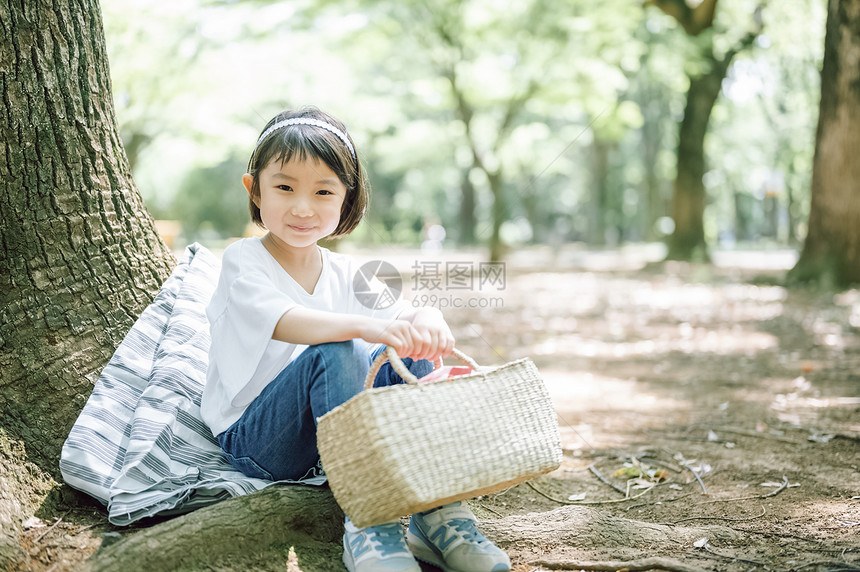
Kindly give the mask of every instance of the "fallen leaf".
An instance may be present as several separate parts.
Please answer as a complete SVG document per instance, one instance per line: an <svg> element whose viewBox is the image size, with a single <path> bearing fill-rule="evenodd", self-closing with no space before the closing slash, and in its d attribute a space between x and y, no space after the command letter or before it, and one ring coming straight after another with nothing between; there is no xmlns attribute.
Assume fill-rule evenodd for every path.
<svg viewBox="0 0 860 572"><path fill-rule="evenodd" d="M669 485L669 488L675 490L683 490L683 488L681 485L675 484L674 483Z"/></svg>
<svg viewBox="0 0 860 572"><path fill-rule="evenodd" d="M44 527L47 525L38 518L39 517L32 516L23 522L23 529L39 528Z"/></svg>
<svg viewBox="0 0 860 572"><path fill-rule="evenodd" d="M709 430L708 432L707 439L710 442L719 441L719 437L718 436L713 430Z"/></svg>
<svg viewBox="0 0 860 572"><path fill-rule="evenodd" d="M576 494L568 496L568 501L580 501L585 499L586 497L586 493L579 493L581 494Z"/></svg>
<svg viewBox="0 0 860 572"><path fill-rule="evenodd" d="M809 436L807 440L819 443L827 443L836 436L832 434L815 434Z"/></svg>
<svg viewBox="0 0 860 572"><path fill-rule="evenodd" d="M697 465L692 465L690 462L690 468L700 477L710 474L712 471L712 466L708 463L702 462Z"/></svg>
<svg viewBox="0 0 860 572"><path fill-rule="evenodd" d="M635 466L626 466L616 470L613 474L613 476L618 476L639 477L642 473L640 468Z"/></svg>
<svg viewBox="0 0 860 572"><path fill-rule="evenodd" d="M655 486L655 483L641 478L635 478L628 481L631 485L632 488L637 489L651 488Z"/></svg>
<svg viewBox="0 0 860 572"><path fill-rule="evenodd" d="M693 543L693 546L697 548L702 548L708 545L708 539L704 537L697 540Z"/></svg>

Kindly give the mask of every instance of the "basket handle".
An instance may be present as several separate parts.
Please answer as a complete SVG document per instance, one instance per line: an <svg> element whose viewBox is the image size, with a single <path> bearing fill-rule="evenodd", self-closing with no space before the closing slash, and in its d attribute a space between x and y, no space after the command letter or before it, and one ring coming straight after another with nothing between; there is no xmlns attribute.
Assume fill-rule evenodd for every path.
<svg viewBox="0 0 860 572"><path fill-rule="evenodd" d="M409 384L417 384L418 380L408 369L396 352L392 347L388 346L384 351L379 354L372 364L368 373L365 383L365 389L370 389L379 370L386 361L390 361L394 370ZM470 357L454 347L453 353L459 360L476 371L480 368L477 363ZM441 358L438 363L441 364Z"/></svg>

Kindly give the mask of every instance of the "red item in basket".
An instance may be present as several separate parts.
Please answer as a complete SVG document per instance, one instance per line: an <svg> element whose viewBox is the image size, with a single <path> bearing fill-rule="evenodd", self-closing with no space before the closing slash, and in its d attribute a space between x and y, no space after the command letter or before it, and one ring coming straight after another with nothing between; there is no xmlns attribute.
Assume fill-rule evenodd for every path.
<svg viewBox="0 0 860 572"><path fill-rule="evenodd" d="M464 375L472 372L471 368L467 366L443 366L424 376L417 381L421 383L444 380L453 378L460 375Z"/></svg>

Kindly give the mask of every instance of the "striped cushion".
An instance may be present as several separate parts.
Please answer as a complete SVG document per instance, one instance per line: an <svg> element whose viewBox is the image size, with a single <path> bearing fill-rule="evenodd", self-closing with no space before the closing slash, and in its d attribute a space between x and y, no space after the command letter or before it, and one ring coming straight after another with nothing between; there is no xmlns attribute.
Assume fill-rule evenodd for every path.
<svg viewBox="0 0 860 572"><path fill-rule="evenodd" d="M271 485L271 481L250 478L235 470L228 464L211 432L200 417L200 402L207 369L210 340L205 310L217 282L220 266L219 258L197 243L187 248L184 256L149 307L144 310L103 371L62 449L60 467L64 480L70 485L91 495L107 505L109 520L116 525L126 525L145 517L185 512L233 496L250 493ZM315 470L302 483L323 484L325 476Z"/></svg>

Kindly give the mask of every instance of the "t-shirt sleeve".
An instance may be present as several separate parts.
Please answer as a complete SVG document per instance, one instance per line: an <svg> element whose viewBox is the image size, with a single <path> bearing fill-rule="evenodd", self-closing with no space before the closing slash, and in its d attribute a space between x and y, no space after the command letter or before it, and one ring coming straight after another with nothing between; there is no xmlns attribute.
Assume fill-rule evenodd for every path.
<svg viewBox="0 0 860 572"><path fill-rule="evenodd" d="M209 358L217 368L221 383L234 407L242 407L252 400L255 394L248 386L272 338L275 326L284 313L296 306L296 302L277 288L270 277L263 270L253 270L234 277L229 284L223 284L226 298L218 308L209 307L217 314L209 316L212 345Z"/></svg>

